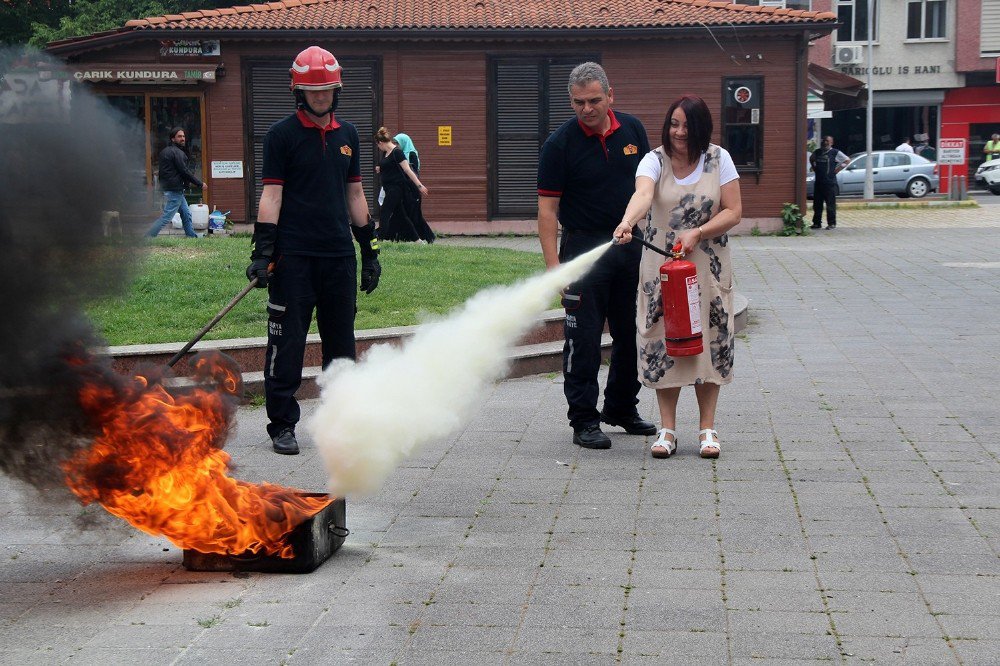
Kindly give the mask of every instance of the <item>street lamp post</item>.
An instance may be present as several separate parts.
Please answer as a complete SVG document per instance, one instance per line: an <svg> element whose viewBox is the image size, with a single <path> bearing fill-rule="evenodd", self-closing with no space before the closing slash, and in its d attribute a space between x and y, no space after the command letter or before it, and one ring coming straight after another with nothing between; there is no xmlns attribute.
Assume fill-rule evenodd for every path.
<svg viewBox="0 0 1000 666"><path fill-rule="evenodd" d="M873 138L873 100L872 79L873 57L873 7L875 0L867 0L866 4L867 16L867 78L866 82L868 91L866 110L866 149L867 155L864 188L864 199L874 199L873 164L872 148Z"/></svg>

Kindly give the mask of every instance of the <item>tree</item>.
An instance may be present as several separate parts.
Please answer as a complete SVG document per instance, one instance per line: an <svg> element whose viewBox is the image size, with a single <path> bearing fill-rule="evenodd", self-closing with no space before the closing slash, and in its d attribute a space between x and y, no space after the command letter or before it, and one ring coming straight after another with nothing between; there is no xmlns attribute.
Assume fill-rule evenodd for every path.
<svg viewBox="0 0 1000 666"><path fill-rule="evenodd" d="M49 26L57 25L61 17L66 16L70 12L71 0L0 0L0 44L16 45L27 43L32 36L33 24Z"/></svg>
<svg viewBox="0 0 1000 666"><path fill-rule="evenodd" d="M53 0L53 5L57 2L69 4L68 10L59 15L57 22L36 21L31 24L31 44L40 48L44 47L48 42L120 28L129 20L210 8L226 7L238 3L228 0L73 0L70 5L68 0ZM30 3L32 0L0 0L0 2L13 2Z"/></svg>

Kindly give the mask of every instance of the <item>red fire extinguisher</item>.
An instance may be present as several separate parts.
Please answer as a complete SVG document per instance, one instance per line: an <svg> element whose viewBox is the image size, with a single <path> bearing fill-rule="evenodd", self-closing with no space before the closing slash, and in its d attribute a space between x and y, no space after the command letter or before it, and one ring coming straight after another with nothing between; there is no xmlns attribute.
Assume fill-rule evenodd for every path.
<svg viewBox="0 0 1000 666"><path fill-rule="evenodd" d="M672 256L659 267L664 321L666 352L668 356L675 357L694 356L703 352L700 293L695 263L681 259L681 246L679 242L673 248Z"/></svg>
<svg viewBox="0 0 1000 666"><path fill-rule="evenodd" d="M666 351L667 355L673 357L695 356L703 352L700 292L695 264L689 261L682 260L681 244L676 242L671 251L663 250L634 235L633 240L654 251L667 257L667 261L662 264L659 269L663 310Z"/></svg>

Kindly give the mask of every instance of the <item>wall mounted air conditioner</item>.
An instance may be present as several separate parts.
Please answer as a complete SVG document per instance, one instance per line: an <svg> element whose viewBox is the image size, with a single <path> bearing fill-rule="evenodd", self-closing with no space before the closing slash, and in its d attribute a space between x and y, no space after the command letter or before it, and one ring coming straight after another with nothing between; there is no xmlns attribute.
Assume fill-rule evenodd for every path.
<svg viewBox="0 0 1000 666"><path fill-rule="evenodd" d="M847 65L862 64L864 61L864 46L836 46L834 49L833 59L835 65Z"/></svg>

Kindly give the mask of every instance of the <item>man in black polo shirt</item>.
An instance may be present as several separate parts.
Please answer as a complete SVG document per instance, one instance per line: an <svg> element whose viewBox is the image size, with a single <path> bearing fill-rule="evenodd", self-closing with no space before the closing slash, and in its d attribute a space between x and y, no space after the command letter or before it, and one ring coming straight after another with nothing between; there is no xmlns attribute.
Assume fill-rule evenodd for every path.
<svg viewBox="0 0 1000 666"><path fill-rule="evenodd" d="M264 372L268 433L277 454L297 454L299 450L294 431L301 412L294 395L300 385L307 332L316 308L324 367L336 358L355 358L356 261L351 232L361 245L362 269L361 289L370 294L377 286L380 273L377 244L361 182L358 132L353 125L337 120L333 114L342 85L340 65L329 51L313 46L298 54L289 73L298 111L270 127L264 141L262 179L263 187L254 234L254 248L246 275L260 287L268 286L268 342Z"/></svg>
<svg viewBox="0 0 1000 666"><path fill-rule="evenodd" d="M634 191L635 175L640 160L650 149L646 131L635 117L611 110L614 95L602 66L589 62L576 66L569 78L569 95L576 117L561 125L542 146L538 172L538 231L546 266L552 268L609 241ZM638 380L635 311L641 247L637 244L611 248L584 278L566 288L562 301L566 310L564 358L564 386L574 443L585 448L604 449L612 446L609 437L601 431L600 422L623 427L629 434L654 435L658 428L638 415L636 408L640 384ZM602 334L606 320L613 340L610 366L602 412L597 411ZM557 230L561 223L562 237L557 252Z"/></svg>

